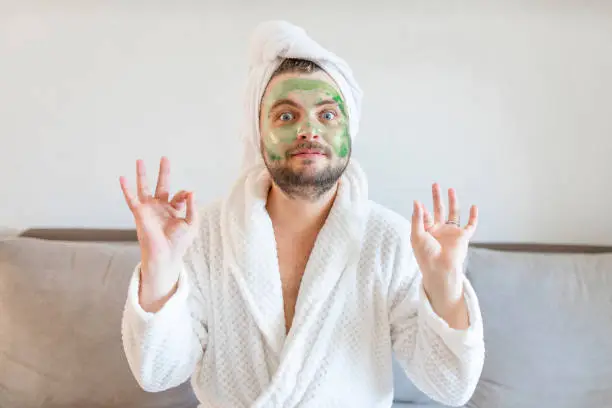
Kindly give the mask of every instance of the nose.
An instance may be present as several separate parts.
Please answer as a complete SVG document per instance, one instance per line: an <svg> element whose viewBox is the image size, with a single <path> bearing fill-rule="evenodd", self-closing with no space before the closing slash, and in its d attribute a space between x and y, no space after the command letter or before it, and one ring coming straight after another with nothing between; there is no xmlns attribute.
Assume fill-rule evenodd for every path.
<svg viewBox="0 0 612 408"><path fill-rule="evenodd" d="M297 135L299 140L307 141L312 140L317 140L319 139L319 135L317 130L312 127L313 126L307 123L298 130L298 135Z"/></svg>

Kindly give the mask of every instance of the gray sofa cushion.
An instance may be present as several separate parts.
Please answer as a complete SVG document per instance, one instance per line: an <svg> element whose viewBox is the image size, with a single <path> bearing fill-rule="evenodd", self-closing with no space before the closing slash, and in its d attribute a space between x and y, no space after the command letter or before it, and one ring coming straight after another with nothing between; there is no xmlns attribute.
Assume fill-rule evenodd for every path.
<svg viewBox="0 0 612 408"><path fill-rule="evenodd" d="M612 406L612 254L587 255L583 254L536 254L503 252L481 249L470 249L467 273L479 297L483 315L486 356L483 374L474 396L468 406L478 408L564 408Z"/></svg>
<svg viewBox="0 0 612 408"><path fill-rule="evenodd" d="M161 393L151 394L141 390L129 370L121 344L120 324L129 278L139 257L138 247L132 244L70 243L22 238L2 240L0 247L0 407L43 408L63 407L182 408L195 407L197 403L188 383Z"/></svg>

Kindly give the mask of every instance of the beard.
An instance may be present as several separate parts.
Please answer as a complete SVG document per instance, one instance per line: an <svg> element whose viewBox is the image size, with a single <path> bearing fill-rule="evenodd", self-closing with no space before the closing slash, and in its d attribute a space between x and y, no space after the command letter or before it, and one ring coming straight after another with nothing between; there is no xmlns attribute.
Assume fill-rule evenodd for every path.
<svg viewBox="0 0 612 408"><path fill-rule="evenodd" d="M273 181L285 194L291 198L315 201L333 188L344 172L349 162L351 150L349 147L349 155L339 160L338 161L329 148L323 148L320 144L309 142L304 142L287 152L284 159L278 162L271 162L267 159L262 147L262 154L265 159L264 161ZM327 157L332 159L326 167L315 171L308 169L294 170L289 163L293 152L299 149L319 149L323 151ZM306 159L303 164L307 164L311 160Z"/></svg>

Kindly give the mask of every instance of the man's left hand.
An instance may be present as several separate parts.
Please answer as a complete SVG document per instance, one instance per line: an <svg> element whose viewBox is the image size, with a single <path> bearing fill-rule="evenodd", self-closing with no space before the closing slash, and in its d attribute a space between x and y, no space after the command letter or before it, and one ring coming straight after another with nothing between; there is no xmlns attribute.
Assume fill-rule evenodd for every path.
<svg viewBox="0 0 612 408"><path fill-rule="evenodd" d="M421 202L415 201L412 219L411 241L415 257L423 276L424 289L435 312L447 322L453 328L464 329L470 326L467 309L463 296L463 265L467 256L469 242L477 227L478 215L476 206L471 207L468 224L461 228L458 200L454 189L448 189L449 213L445 219L445 207L441 199L440 187L437 183L432 186L433 204L433 217Z"/></svg>

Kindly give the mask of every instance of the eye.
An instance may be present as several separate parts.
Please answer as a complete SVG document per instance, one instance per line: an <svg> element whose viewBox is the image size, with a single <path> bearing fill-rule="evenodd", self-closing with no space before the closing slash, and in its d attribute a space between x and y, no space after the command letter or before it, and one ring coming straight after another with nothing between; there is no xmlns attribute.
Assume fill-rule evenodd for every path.
<svg viewBox="0 0 612 408"><path fill-rule="evenodd" d="M334 119L335 119L336 115L335 112L331 111L324 111L321 115L321 117L325 120L330 121Z"/></svg>
<svg viewBox="0 0 612 408"><path fill-rule="evenodd" d="M294 115L292 113L288 112L283 112L279 117L280 120L283 121L291 121L294 117Z"/></svg>

